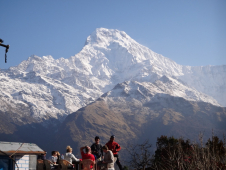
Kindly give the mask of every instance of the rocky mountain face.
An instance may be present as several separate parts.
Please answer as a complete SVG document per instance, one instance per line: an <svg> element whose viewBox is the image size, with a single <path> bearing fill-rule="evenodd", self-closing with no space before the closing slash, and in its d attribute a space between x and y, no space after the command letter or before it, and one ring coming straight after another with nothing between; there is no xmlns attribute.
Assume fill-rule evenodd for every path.
<svg viewBox="0 0 226 170"><path fill-rule="evenodd" d="M102 144L104 144L108 141L111 134L115 135L117 140L122 146L124 154L125 150L129 143L138 143L148 139L153 144L153 148L155 148L156 139L162 135L181 137L192 140L198 140L200 133L204 133L204 141L212 135L212 130L214 130L214 134L223 137L223 135L226 131L226 108L225 108L201 101L199 102L182 97L184 92L181 92L180 96L174 96L173 93L176 93L179 87L168 85L169 89L165 89L161 88L160 81L164 82L167 77L165 77L153 83L142 82L142 83L133 81L121 83L117 85L110 91L104 94L94 102L68 116L62 124L57 136L55 145L52 147L62 146L58 149L64 150L64 147L69 143L74 148L74 152L78 151L78 147L86 144L91 145L96 135L100 136Z"/></svg>
<svg viewBox="0 0 226 170"><path fill-rule="evenodd" d="M89 102L94 100L94 95L91 97L88 93L83 93L83 89L80 90L73 87L55 79L37 73L33 71L29 72L25 72L18 74L8 73L11 72L7 70L0 75L1 83L0 81L1 90L0 97L7 102L9 106L12 102L16 104L11 106L16 110L18 105L22 105L30 109L30 116L31 116L41 123L43 122L47 122L44 126L49 123L46 120L54 118L62 121L65 116L75 111L89 103ZM2 106L0 110L6 112L9 108Z"/></svg>
<svg viewBox="0 0 226 170"><path fill-rule="evenodd" d="M218 66L202 66L198 67L182 66L138 43L122 31L102 28L98 28L88 37L82 50L77 54L67 59L61 58L56 60L49 56L40 57L33 55L18 65L4 70L0 70L0 111L1 117L0 134L1 140L9 140L34 142L42 146L43 140L48 148L57 147L65 148L67 144L78 147L83 143L91 142L94 135L102 134L103 140L107 140L112 133L118 136L124 145L131 139L141 138L147 134L155 137L165 133L178 135L183 134L193 134L201 130L213 128L220 132L225 131L221 122L225 122L225 108L221 107L226 105L226 65ZM35 134L43 134L40 141ZM151 132L150 129L157 129ZM187 129L192 128L192 132Z"/></svg>

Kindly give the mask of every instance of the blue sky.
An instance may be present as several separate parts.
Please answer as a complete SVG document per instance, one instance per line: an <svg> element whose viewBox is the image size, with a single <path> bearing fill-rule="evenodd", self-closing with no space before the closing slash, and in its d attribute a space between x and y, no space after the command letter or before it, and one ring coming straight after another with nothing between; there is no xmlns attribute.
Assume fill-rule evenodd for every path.
<svg viewBox="0 0 226 170"><path fill-rule="evenodd" d="M8 63L4 64L4 48L0 46L0 68L2 69L17 65L24 60L34 54L39 56L50 55L57 59L61 57L68 58L79 52L83 47L87 37L97 28L101 27L125 31L128 35L141 44L162 55L173 60L179 64L184 65L196 66L207 65L226 65L226 1L224 0L141 0L60 0L2 0L0 3L0 9L1 13L0 20L0 38L4 40L4 44L9 44L10 48L8 54Z"/></svg>

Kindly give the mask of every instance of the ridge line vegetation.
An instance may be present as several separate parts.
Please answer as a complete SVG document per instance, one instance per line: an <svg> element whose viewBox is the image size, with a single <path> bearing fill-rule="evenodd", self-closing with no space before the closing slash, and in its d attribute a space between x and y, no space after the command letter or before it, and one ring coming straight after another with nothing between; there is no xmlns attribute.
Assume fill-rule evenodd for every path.
<svg viewBox="0 0 226 170"><path fill-rule="evenodd" d="M127 149L129 155L129 159L128 164L130 165L128 169L139 170L226 170L226 146L225 135L223 135L223 140L216 136L212 135L212 138L209 138L205 144L203 142L203 136L201 133L199 136L199 143L195 142L191 143L189 139L185 140L182 138L178 138L163 136L157 138L155 154L152 154L151 149L151 145L148 140L140 144L133 145L129 145Z"/></svg>

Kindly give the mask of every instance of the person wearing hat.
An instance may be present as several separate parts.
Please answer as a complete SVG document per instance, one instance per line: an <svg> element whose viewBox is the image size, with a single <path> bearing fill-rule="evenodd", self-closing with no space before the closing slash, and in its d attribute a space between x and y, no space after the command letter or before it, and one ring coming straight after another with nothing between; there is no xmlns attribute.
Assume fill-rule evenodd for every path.
<svg viewBox="0 0 226 170"><path fill-rule="evenodd" d="M100 161L102 157L103 160L103 154L102 145L100 144L100 140L99 136L96 136L95 139L95 143L92 144L91 149L92 154L94 155L96 160Z"/></svg>
<svg viewBox="0 0 226 170"><path fill-rule="evenodd" d="M116 142L113 140L115 140L115 136L113 134L110 138L110 140L106 144L108 148L108 149L112 151L115 158L116 157L117 158L116 163L118 166L120 170L122 170L122 166L119 159L118 152L118 151L122 150L121 149L120 145Z"/></svg>

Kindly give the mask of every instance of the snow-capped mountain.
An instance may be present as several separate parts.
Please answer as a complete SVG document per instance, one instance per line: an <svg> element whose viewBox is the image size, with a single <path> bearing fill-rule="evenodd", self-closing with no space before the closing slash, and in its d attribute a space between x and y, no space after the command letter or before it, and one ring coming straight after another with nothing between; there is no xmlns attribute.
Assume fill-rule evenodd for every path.
<svg viewBox="0 0 226 170"><path fill-rule="evenodd" d="M76 89L60 81L39 74L33 71L29 72L25 72L16 75L0 74L0 87L1 85L0 93L1 99L8 103L11 107L15 107L15 113L18 112L17 109L18 105L22 105L30 110L30 115L41 122L44 120L51 118L60 119L73 112L93 101L95 94L91 97L88 93L83 93L83 90ZM0 110L6 113L9 109L8 107L4 107L4 103L2 101L0 104Z"/></svg>
<svg viewBox="0 0 226 170"><path fill-rule="evenodd" d="M209 102L214 105L219 105L226 106L226 66L212 66L198 67L182 66L138 43L122 31L112 29L98 28L87 38L84 48L77 54L67 59L61 58L56 60L49 56L37 57L39 56L32 56L18 65L5 70L0 70L0 96L6 98L9 102L18 103L25 105L31 109L31 116L40 121L49 117L63 120L65 116L85 106L113 88L119 83L127 81L146 82L151 87L158 88L159 92L164 92L170 95L181 97L189 100ZM178 84L178 89L174 88L173 93L170 89L171 85L175 88ZM7 111L2 106L0 111ZM180 80L185 82L181 84Z"/></svg>
<svg viewBox="0 0 226 170"><path fill-rule="evenodd" d="M133 100L136 100L142 103L148 103L146 102L154 103L158 101L158 102L162 100L162 98L169 96L176 97L180 97L186 100L192 101L196 101L210 103L214 105L219 106L219 105L216 100L204 94L199 92L193 88L190 88L185 85L177 80L170 77L164 76L159 79L154 82L155 83L145 82L140 82L132 81L124 82L115 86L113 90L108 92L101 96L115 97L119 98L121 97L125 97L129 99L133 98Z"/></svg>
<svg viewBox="0 0 226 170"><path fill-rule="evenodd" d="M206 95L202 94L191 88L188 88L180 82L175 79L164 76L153 83L147 82L128 81L118 84L111 90L102 95L100 98L66 117L65 121L62 123L54 141L56 141L51 149L58 148L63 151L68 143L73 147L75 153L79 152L80 145L88 144L92 144L94 136L100 136L102 144L104 144L108 141L111 134L116 135L116 141L119 142L123 149L120 151L120 155L125 159L126 150L125 149L130 143L139 143L144 140L148 140L155 146L156 139L162 135L178 137L182 137L193 141L198 139L198 134L204 131L205 133L203 137L205 142L211 135L213 129L214 131L214 135L218 135L221 137L226 131L226 108L221 107L211 104L204 100L209 98Z"/></svg>

